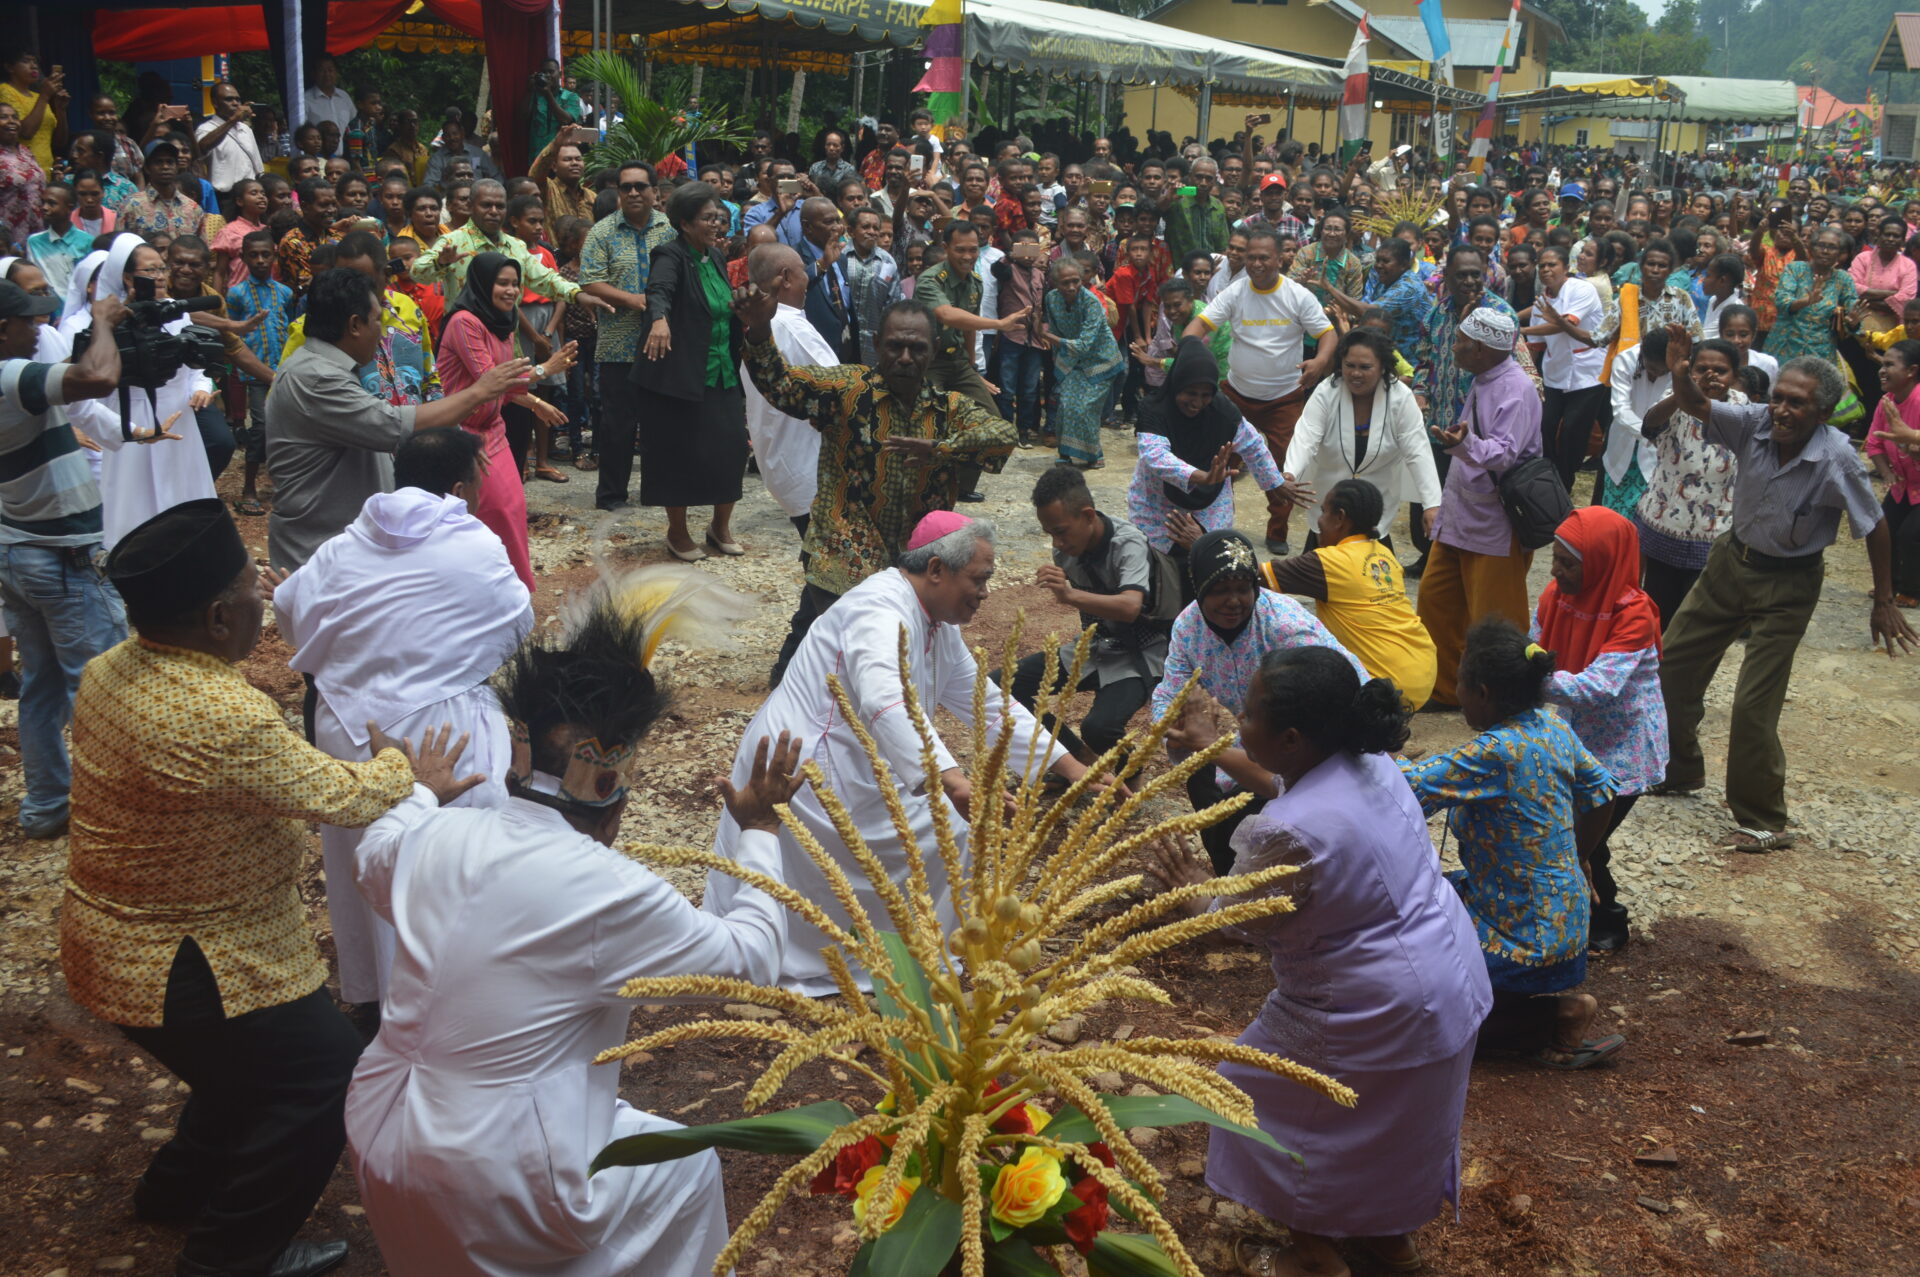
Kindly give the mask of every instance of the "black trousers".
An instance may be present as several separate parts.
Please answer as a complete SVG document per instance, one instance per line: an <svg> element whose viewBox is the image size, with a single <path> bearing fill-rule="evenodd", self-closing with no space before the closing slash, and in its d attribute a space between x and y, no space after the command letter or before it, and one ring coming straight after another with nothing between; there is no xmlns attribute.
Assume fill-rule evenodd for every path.
<svg viewBox="0 0 1920 1277"><path fill-rule="evenodd" d="M1533 1053L1552 1046L1556 1031L1559 1000L1557 995L1540 995L1494 990L1492 1009L1479 1030L1478 1048Z"/></svg>
<svg viewBox="0 0 1920 1277"><path fill-rule="evenodd" d="M601 414L596 436L599 464L596 486L596 504L602 508L627 501L633 467L638 411L637 391L630 381L631 364L624 362L602 362L597 367Z"/></svg>
<svg viewBox="0 0 1920 1277"><path fill-rule="evenodd" d="M1096 672L1086 671L1076 690L1095 692L1094 702L1081 723L1078 737L1071 728L1060 729L1051 713L1043 719L1045 726L1055 733L1060 743L1070 750L1088 749L1095 755L1103 754L1123 739L1130 719L1149 699L1157 682L1141 677L1131 677L1101 685ZM1016 700L1031 710L1040 692L1045 672L1046 652L1026 655L1016 667L1012 691ZM1063 665L1056 673L1053 691L1061 689L1071 671Z"/></svg>
<svg viewBox="0 0 1920 1277"><path fill-rule="evenodd" d="M1594 425L1610 410L1610 388L1604 384L1570 391L1544 388L1542 406L1542 440L1544 455L1553 462L1565 486L1571 493L1575 476L1586 455L1588 442Z"/></svg>
<svg viewBox="0 0 1920 1277"><path fill-rule="evenodd" d="M1703 570L1676 567L1643 555L1642 588L1655 603L1660 616L1663 633Z"/></svg>
<svg viewBox="0 0 1920 1277"><path fill-rule="evenodd" d="M194 412L195 425L203 443L213 478L217 479L225 470L238 446L234 430L227 420L223 409L217 400Z"/></svg>
<svg viewBox="0 0 1920 1277"><path fill-rule="evenodd" d="M525 474L532 449L538 424L532 410L520 404L509 401L502 405L502 415L508 447L517 473Z"/></svg>
<svg viewBox="0 0 1920 1277"><path fill-rule="evenodd" d="M192 1088L174 1137L156 1153L139 1184L142 1208L171 1215L196 1213L181 1258L218 1272L264 1273L308 1218L333 1172L345 1143L343 1109L348 1083L362 1046L360 1037L322 988L295 1001L225 1018L214 977L198 944L190 937L181 942L170 973L161 1028L120 1027L123 1034Z"/></svg>
<svg viewBox="0 0 1920 1277"><path fill-rule="evenodd" d="M810 584L805 584L799 604L790 620L789 633L783 643L770 675L770 689L779 687L788 666L813 623L841 596ZM795 519L796 524L808 516L800 516Z"/></svg>
<svg viewBox="0 0 1920 1277"><path fill-rule="evenodd" d="M1892 539L1892 583L1896 594L1920 597L1920 506L1910 502L1897 501L1890 495L1883 499L1882 508Z"/></svg>
<svg viewBox="0 0 1920 1277"><path fill-rule="evenodd" d="M1432 543L1425 532L1424 523L1425 507L1417 502L1409 505L1409 528L1412 542L1422 561L1426 559ZM1450 453L1430 443L1438 477L1443 486L1450 467L1452 457Z"/></svg>
<svg viewBox="0 0 1920 1277"><path fill-rule="evenodd" d="M1230 874L1236 857L1229 843L1240 822L1262 810L1267 800L1257 797L1225 819L1201 831L1200 837L1217 876ZM1231 792L1219 785L1213 766L1207 766L1190 776L1186 783L1186 792L1195 811L1203 810L1231 796Z"/></svg>
<svg viewBox="0 0 1920 1277"><path fill-rule="evenodd" d="M1624 940L1628 932L1629 914L1625 906L1618 903L1617 884L1611 872L1611 838L1625 820L1637 801L1638 794L1615 799L1607 830L1600 843L1590 855L1589 860L1595 893L1599 897L1591 912L1590 941L1601 936L1612 936Z"/></svg>

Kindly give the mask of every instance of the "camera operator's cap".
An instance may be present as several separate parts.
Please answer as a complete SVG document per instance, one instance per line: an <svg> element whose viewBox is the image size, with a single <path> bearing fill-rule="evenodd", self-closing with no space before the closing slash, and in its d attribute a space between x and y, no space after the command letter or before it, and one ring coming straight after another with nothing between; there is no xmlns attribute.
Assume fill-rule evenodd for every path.
<svg viewBox="0 0 1920 1277"><path fill-rule="evenodd" d="M178 142L169 137L160 137L146 144L143 150L144 157L151 158L157 150L164 148L172 150L178 158L184 155L183 149Z"/></svg>
<svg viewBox="0 0 1920 1277"><path fill-rule="evenodd" d="M132 613L162 617L178 615L211 602L231 585L250 560L232 516L218 497L185 502L159 513L123 536L107 557L106 572Z"/></svg>
<svg viewBox="0 0 1920 1277"><path fill-rule="evenodd" d="M1288 183L1284 174L1277 171L1272 171L1262 177L1259 185L1261 189L1277 186L1283 189L1287 187Z"/></svg>
<svg viewBox="0 0 1920 1277"><path fill-rule="evenodd" d="M1564 200L1572 199L1584 202L1586 198L1586 187L1578 181L1565 183L1560 189L1558 195L1559 199Z"/></svg>
<svg viewBox="0 0 1920 1277"><path fill-rule="evenodd" d="M24 317L57 314L62 308L62 300L57 296L32 294L10 282L0 281L0 318Z"/></svg>

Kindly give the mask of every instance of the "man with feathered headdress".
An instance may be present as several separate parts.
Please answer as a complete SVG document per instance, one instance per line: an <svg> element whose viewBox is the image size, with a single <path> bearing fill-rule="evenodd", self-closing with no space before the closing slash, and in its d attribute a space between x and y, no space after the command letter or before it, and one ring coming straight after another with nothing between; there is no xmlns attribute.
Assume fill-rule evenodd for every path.
<svg viewBox="0 0 1920 1277"><path fill-rule="evenodd" d="M783 680L749 724L733 766L733 784L744 784L758 766L756 742L773 733L794 736L804 760L818 762L868 847L903 891L907 889L910 860L866 753L826 683L834 675L897 782L915 842L925 857L937 858L931 803L945 799L956 808L955 837L964 852L972 793L966 773L936 736L937 775L926 775L920 738L903 700L903 677L908 677L927 715L940 705L971 726L975 719L976 664L961 633L985 600L994 570L993 525L947 510L922 517L896 567L862 580L812 624ZM1013 746L1006 768L1017 776L1036 763L1075 781L1086 768L1039 727L1026 708L998 687L988 689L986 737L997 740L1003 718L1013 719ZM885 904L856 861L816 793L809 788L791 803L791 813L841 865L869 917L885 917ZM811 924L795 919L777 983L815 997L837 991L820 951L828 942ZM835 901L827 879L790 830L779 832L780 878L844 926L850 921ZM735 908L747 889L717 872L709 874L704 908L721 912ZM737 859L748 843L730 813L722 817L714 850ZM948 879L937 872L930 877L935 907L951 920ZM901 669L900 642L905 629L910 670Z"/></svg>
<svg viewBox="0 0 1920 1277"><path fill-rule="evenodd" d="M664 1165L589 1171L591 1160L609 1141L674 1125L617 1099L618 1066L593 1067L595 1055L622 1042L632 1006L618 995L628 978L699 974L768 983L778 968L788 926L780 904L758 890L742 890L721 913L699 913L670 883L611 848L626 804L630 756L668 702L646 664L669 623L730 592L701 573L671 565L640 586L602 586L573 617L560 642L521 645L497 681L514 742L503 807L438 810L421 790L367 829L357 852L357 887L398 935L380 1033L356 1067L345 1116L363 1200L389 1270L397 1277L538 1273L552 1277L644 1273L651 1277L691 1277L708 1272L728 1235L718 1159L710 1152ZM721 782L743 867L778 874L775 806L793 797L798 750L784 735L775 746L764 740L739 784Z"/></svg>

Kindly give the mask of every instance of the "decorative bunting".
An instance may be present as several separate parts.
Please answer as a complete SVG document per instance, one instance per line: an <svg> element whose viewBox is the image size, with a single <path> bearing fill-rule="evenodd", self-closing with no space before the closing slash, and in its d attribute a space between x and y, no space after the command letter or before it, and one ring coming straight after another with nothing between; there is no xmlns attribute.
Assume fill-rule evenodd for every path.
<svg viewBox="0 0 1920 1277"><path fill-rule="evenodd" d="M967 71L964 44L964 0L932 0L920 24L930 28L922 51L929 62L926 72L912 91L929 93L927 106L937 127L943 126L959 113L961 91Z"/></svg>
<svg viewBox="0 0 1920 1277"><path fill-rule="evenodd" d="M1488 91L1487 102L1476 125L1470 148L1471 170L1476 176L1483 173L1490 153L1498 110L1499 88L1504 71L1513 58L1513 49L1520 16L1522 0L1513 0L1505 29L1498 63L1495 67Z"/></svg>

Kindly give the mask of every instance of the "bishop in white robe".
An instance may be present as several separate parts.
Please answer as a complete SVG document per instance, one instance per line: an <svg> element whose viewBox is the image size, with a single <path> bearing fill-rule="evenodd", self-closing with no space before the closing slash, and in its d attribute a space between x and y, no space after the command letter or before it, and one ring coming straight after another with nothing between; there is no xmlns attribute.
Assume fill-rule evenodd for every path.
<svg viewBox="0 0 1920 1277"><path fill-rule="evenodd" d="M827 676L837 675L860 720L899 783L915 842L929 863L928 880L945 927L954 925L947 875L939 869L931 806L966 782L951 751L935 737L937 776L924 775L921 740L904 705L899 656L900 631L906 628L913 688L928 716L940 705L971 726L977 666L960 632L984 600L994 561L990 526L945 510L928 515L910 539L904 565L867 578L837 600L809 629L782 681L747 727L730 779L738 786L752 769L755 746L764 735L789 732L802 743L803 759L817 762L867 844L904 892L909 860L865 752L827 687ZM1036 724L1029 712L999 687L989 687L987 739L997 740L1003 718L1014 722L1008 770L1025 771L1037 749L1043 764L1074 780L1085 768ZM887 927L884 904L841 839L811 786L792 799L790 811L840 863L868 915ZM796 992L819 997L837 990L819 951L829 943L820 931L797 917L789 922L790 939L778 983ZM843 925L848 922L823 875L792 833L780 833L781 878ZM706 883L705 909L725 912L744 890L732 879L713 872ZM739 854L739 829L723 814L714 849L724 856ZM958 810L948 813L961 851L965 850L969 825Z"/></svg>
<svg viewBox="0 0 1920 1277"><path fill-rule="evenodd" d="M354 524L327 542L274 592L275 613L282 635L296 649L289 665L315 679L315 745L337 758L354 761L370 758L369 721L390 737L416 739L446 723L470 738L462 765L488 779L456 800L458 806L493 807L505 802L510 745L507 722L488 680L530 631L534 620L529 593L515 572L497 535L469 512L467 501L483 480L469 463L468 478L445 495L412 485L368 498ZM353 886L355 852L363 830L322 826L322 850L343 1001L360 1004L382 1001L395 938ZM442 444L450 431L426 431L409 438L396 455L396 475L405 480L419 453Z"/></svg>

